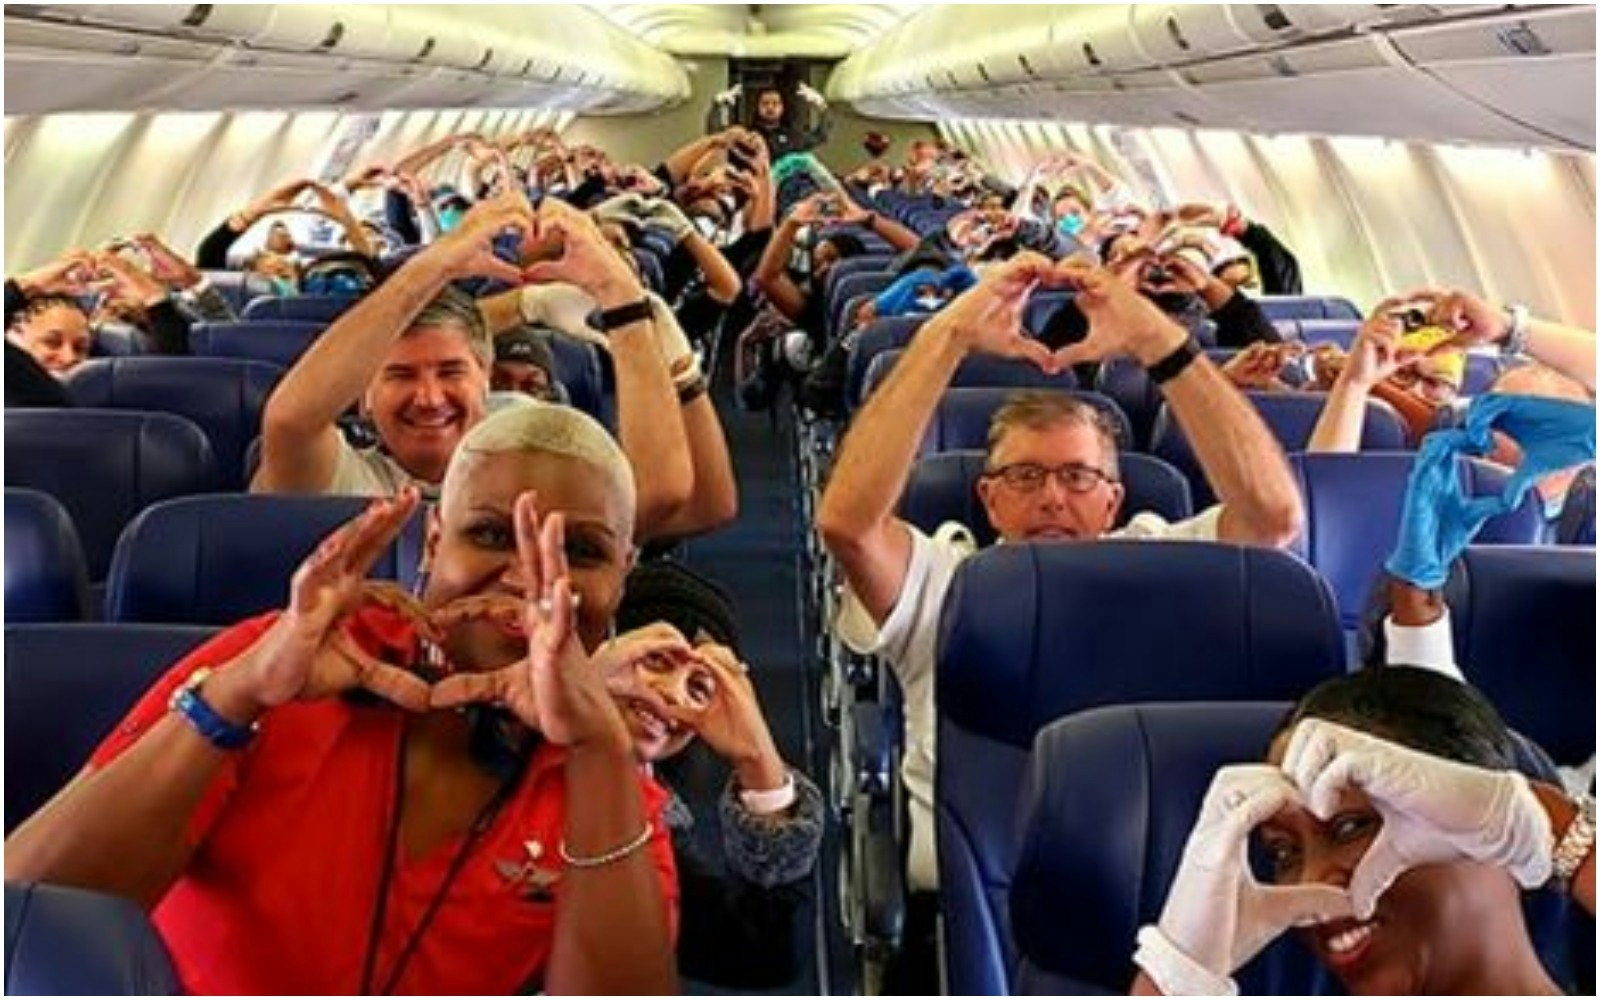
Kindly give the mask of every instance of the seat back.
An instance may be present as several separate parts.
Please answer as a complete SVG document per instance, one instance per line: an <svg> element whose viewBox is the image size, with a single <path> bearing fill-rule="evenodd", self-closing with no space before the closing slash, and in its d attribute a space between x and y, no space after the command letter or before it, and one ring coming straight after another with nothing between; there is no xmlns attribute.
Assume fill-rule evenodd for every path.
<svg viewBox="0 0 1600 1000"><path fill-rule="evenodd" d="M212 490L216 481L214 457L204 433L191 421L173 414L80 409L9 411L5 419L6 485L33 488L54 495L70 514L81 541L91 582L104 579L118 535L135 514L158 500Z"/></svg>
<svg viewBox="0 0 1600 1000"><path fill-rule="evenodd" d="M1488 697L1509 725L1536 741L1560 764L1577 765L1595 754L1595 549L1564 546L1471 546L1465 551L1446 587L1445 598L1451 610L1456 659L1466 677Z"/></svg>
<svg viewBox="0 0 1600 1000"><path fill-rule="evenodd" d="M846 398L852 408L858 407L864 397L866 378L870 365L878 354L889 350L905 348L926 319L926 315L878 318L858 331L849 359L846 386Z"/></svg>
<svg viewBox="0 0 1600 1000"><path fill-rule="evenodd" d="M5 886L5 992L9 995L177 995L183 990L162 940L144 910L128 899L60 885L8 882Z"/></svg>
<svg viewBox="0 0 1600 1000"><path fill-rule="evenodd" d="M50 495L33 489L7 488L4 495L5 605L6 621L13 623L82 621L89 608L88 580L81 543L67 510Z"/></svg>
<svg viewBox="0 0 1600 1000"><path fill-rule="evenodd" d="M1135 446L1141 450L1148 449L1155 420L1165 401L1158 386L1151 380L1143 367L1132 357L1114 357L1102 363L1096 376L1094 388L1118 404L1128 419Z"/></svg>
<svg viewBox="0 0 1600 1000"><path fill-rule="evenodd" d="M1297 477L1307 513L1306 526L1293 548L1329 582L1339 607L1342 627L1352 632L1361 625L1370 593L1398 537L1403 499L1416 455L1411 452L1367 452L1352 454L1291 454L1290 464ZM1486 522L1477 539L1486 544L1536 544L1541 538L1543 523L1537 499L1530 493L1515 510ZM1509 474L1499 466L1476 459L1462 459L1458 466L1463 489L1470 496L1496 495L1503 490Z"/></svg>
<svg viewBox="0 0 1600 1000"><path fill-rule="evenodd" d="M1007 903L1016 849L1010 822L1035 734L1055 718L1094 707L1135 701L1278 700L1294 697L1343 669L1342 641L1327 585L1302 561L1279 551L1195 542L1111 541L1001 545L968 558L959 569L944 606L937 653L938 752L935 777L940 873L945 915L947 983L952 994L1005 993L1012 960Z"/></svg>
<svg viewBox="0 0 1600 1000"><path fill-rule="evenodd" d="M1327 393L1299 392L1250 392L1245 394L1285 453L1303 452L1308 444L1327 399ZM1184 432L1168 407L1163 406L1152 429L1151 452L1170 462L1187 476L1195 493L1197 506L1203 507L1215 502L1215 495ZM1366 401L1360 443L1361 451L1407 451L1405 426L1389 404L1375 398Z"/></svg>
<svg viewBox="0 0 1600 1000"><path fill-rule="evenodd" d="M1364 316L1355 305L1346 298L1335 296L1296 295L1262 295L1255 299L1262 312L1269 321L1286 320L1323 320L1360 321Z"/></svg>
<svg viewBox="0 0 1600 1000"><path fill-rule="evenodd" d="M1596 534L1595 467L1592 463L1582 471L1572 482L1564 499L1559 517L1554 527L1553 540L1556 544L1565 545L1594 546Z"/></svg>
<svg viewBox="0 0 1600 1000"><path fill-rule="evenodd" d="M122 326L96 326L91 329L90 358L139 356L145 354L145 345L140 334L130 328Z"/></svg>
<svg viewBox="0 0 1600 1000"><path fill-rule="evenodd" d="M268 362L286 369L291 367L326 327L326 323L301 320L263 320L193 324L189 337L190 352L195 356L236 358Z"/></svg>
<svg viewBox="0 0 1600 1000"><path fill-rule="evenodd" d="M236 315L242 313L248 303L258 298L275 294L274 286L268 278L253 272L208 269L202 272L205 278L229 304Z"/></svg>
<svg viewBox="0 0 1600 1000"><path fill-rule="evenodd" d="M1056 311L1064 307L1073 297L1072 293L1063 291L1047 291L1036 291L1029 299L1024 308L1023 321L1023 329L1036 336L1040 335L1048 326Z"/></svg>
<svg viewBox="0 0 1600 1000"><path fill-rule="evenodd" d="M833 287L833 298L827 302L830 340L844 331L847 306L854 300L863 296L874 296L885 289L895 280L896 276L888 271L862 271L844 275Z"/></svg>
<svg viewBox="0 0 1600 1000"><path fill-rule="evenodd" d="M1158 917L1205 792L1219 766L1261 760L1272 734L1292 706L1287 700L1231 703L1134 704L1096 709L1056 721L1039 732L1017 809L1018 854L1008 903L1018 959L1010 989L1020 994L1125 992L1136 971L1131 962L1138 928ZM1331 986L1310 953L1286 937L1270 946L1235 976L1245 995L1319 995ZM1071 892L1055 900L1048 893Z"/></svg>
<svg viewBox="0 0 1600 1000"><path fill-rule="evenodd" d="M105 617L109 621L224 625L286 604L290 579L298 565L332 532L361 513L371 501L363 497L259 494L223 494L182 498L153 505L129 525L117 547L107 584ZM372 569L371 576L411 586L420 563L427 515L420 509Z"/></svg>
<svg viewBox="0 0 1600 1000"><path fill-rule="evenodd" d="M1053 374L1047 373L1027 360L975 354L966 358L959 365L949 384L952 388L991 387L1070 390L1078 388L1076 376L1070 369ZM869 364L863 387L862 402L886 379L905 349L893 349L878 354Z"/></svg>
<svg viewBox="0 0 1600 1000"><path fill-rule="evenodd" d="M218 488L228 490L244 488L244 455L251 441L260 433L262 410L284 369L273 364L237 359L147 356L87 361L74 369L65 384L79 406L165 412L188 418L205 432L217 463Z"/></svg>
<svg viewBox="0 0 1600 1000"><path fill-rule="evenodd" d="M242 311L241 318L250 321L307 321L327 325L360 300L357 296L347 295L307 295L285 296L268 295L251 299Z"/></svg>
<svg viewBox="0 0 1600 1000"><path fill-rule="evenodd" d="M990 423L995 412L1016 392L1017 388L988 386L947 389L943 396L921 444L921 455L953 450L986 448ZM1115 402L1100 393L1087 390L1064 390L1064 392L1096 407L1105 413L1116 430L1115 437L1118 448L1125 451L1132 448L1132 438L1127 419Z"/></svg>
<svg viewBox="0 0 1600 1000"><path fill-rule="evenodd" d="M899 505L899 516L930 535L942 523L953 521L967 526L981 545L992 544L996 535L977 495L976 484L985 467L986 452L979 450L960 450L929 455L916 462ZM1173 522L1193 516L1189 487L1183 476L1162 460L1137 453L1122 453L1118 459L1125 495L1114 526L1121 527L1135 514L1149 511Z"/></svg>
<svg viewBox="0 0 1600 1000"><path fill-rule="evenodd" d="M47 801L72 778L103 739L165 671L213 634L211 629L95 623L7 625L5 629L5 819L8 833Z"/></svg>
<svg viewBox="0 0 1600 1000"><path fill-rule="evenodd" d="M1056 721L1038 734L1016 814L1019 848L1008 907L1018 955L1011 991L1020 994L1124 993L1135 971L1131 961L1138 927L1157 921L1206 791L1219 766L1260 761L1270 739L1291 707L1286 701L1236 704L1136 704L1098 709ZM1524 893L1523 910L1536 949L1557 982L1580 994L1592 992L1594 924L1557 891ZM1337 995L1343 991L1292 934L1281 937L1235 974L1242 995ZM1548 761L1523 740L1518 768L1542 781L1555 778Z"/></svg>
<svg viewBox="0 0 1600 1000"><path fill-rule="evenodd" d="M603 422L606 418L604 381L598 352L591 344L563 335L549 337L552 359L553 375L567 391L569 404Z"/></svg>
<svg viewBox="0 0 1600 1000"><path fill-rule="evenodd" d="M865 253L838 260L829 271L824 282L825 301L830 302L836 301L839 282L851 275L865 273L887 272L891 270L894 258L892 254Z"/></svg>

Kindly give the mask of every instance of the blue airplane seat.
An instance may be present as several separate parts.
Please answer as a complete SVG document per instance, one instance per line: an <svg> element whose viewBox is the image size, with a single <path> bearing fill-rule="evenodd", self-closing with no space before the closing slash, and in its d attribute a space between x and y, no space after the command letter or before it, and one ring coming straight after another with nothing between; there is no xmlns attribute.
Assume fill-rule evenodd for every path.
<svg viewBox="0 0 1600 1000"><path fill-rule="evenodd" d="M1293 548L1329 582L1339 607L1342 626L1352 632L1362 624L1368 598L1398 537L1403 499L1416 455L1412 452L1364 452L1352 454L1294 454L1289 457L1305 502L1306 526ZM1545 528L1536 498L1530 494L1517 509L1487 522L1476 538L1481 544L1537 544ZM1477 459L1462 459L1458 466L1463 486L1470 497L1501 493L1510 474L1502 467Z"/></svg>
<svg viewBox="0 0 1600 1000"><path fill-rule="evenodd" d="M845 332L847 313L852 304L859 305L857 299L874 297L888 287L898 277L889 271L860 271L843 276L833 287L832 298L827 301L828 332L830 341Z"/></svg>
<svg viewBox="0 0 1600 1000"><path fill-rule="evenodd" d="M219 494L178 499L153 505L130 523L117 547L106 589L106 620L116 622L159 622L222 626L285 605L293 572L324 538L365 510L371 498L269 494ZM427 513L420 509L373 568L372 577L412 585L421 559Z"/></svg>
<svg viewBox="0 0 1600 1000"><path fill-rule="evenodd" d="M1311 346L1322 343L1333 343L1348 353L1361 324L1360 319L1307 319L1297 321L1299 336L1296 338Z"/></svg>
<svg viewBox="0 0 1600 1000"><path fill-rule="evenodd" d="M291 367L326 327L326 323L304 320L251 320L235 322L197 323L191 327L189 339L190 351L194 356L236 358L269 362L286 369Z"/></svg>
<svg viewBox="0 0 1600 1000"><path fill-rule="evenodd" d="M1002 387L1013 389L1045 389L1072 390L1078 388L1077 378L1071 369L1050 375L1028 360L980 354L967 357L959 365L950 382L951 388ZM878 353L869 364L864 382L861 403L886 379L904 351L903 347Z"/></svg>
<svg viewBox="0 0 1600 1000"><path fill-rule="evenodd" d="M606 401L607 392L600 357L595 347L589 343L563 335L549 337L553 366L553 374L566 390L570 405L609 425Z"/></svg>
<svg viewBox="0 0 1600 1000"><path fill-rule="evenodd" d="M6 485L33 488L54 496L69 511L81 541L91 582L104 580L120 530L141 510L160 499L214 490L217 479L213 452L204 432L189 419L166 413L76 408L55 410L13 410L5 418Z"/></svg>
<svg viewBox="0 0 1600 1000"><path fill-rule="evenodd" d="M1558 764L1580 764L1595 754L1595 552L1593 547L1472 545L1459 560L1444 591L1451 613L1456 662L1466 677L1488 697L1510 726L1537 742Z"/></svg>
<svg viewBox="0 0 1600 1000"><path fill-rule="evenodd" d="M4 496L5 600L6 621L10 623L63 622L85 620L90 605L87 573L82 547L68 512L55 498L38 490L6 487Z"/></svg>
<svg viewBox="0 0 1600 1000"><path fill-rule="evenodd" d="M91 327L90 358L126 357L144 355L145 347L141 334L130 328L121 326Z"/></svg>
<svg viewBox="0 0 1600 1000"><path fill-rule="evenodd" d="M254 298L247 303L239 317L246 321L300 321L313 322L327 326L360 300L356 295L297 295L289 296L267 295Z"/></svg>
<svg viewBox="0 0 1600 1000"><path fill-rule="evenodd" d="M928 317L921 315L909 316L881 317L864 326L857 332L855 342L849 356L846 380L846 398L851 408L858 408L865 395L867 373L877 355L886 351L905 348Z"/></svg>
<svg viewBox="0 0 1600 1000"><path fill-rule="evenodd" d="M1327 398L1326 393L1246 391L1245 395L1256 409L1268 429L1286 453L1303 452L1308 443ZM1152 428L1150 451L1168 461L1187 475L1195 492L1196 504L1203 507L1215 502L1215 495L1184 432L1167 406L1163 405ZM1396 412L1381 400L1369 399L1366 404L1360 443L1361 451L1408 451L1405 426Z"/></svg>
<svg viewBox="0 0 1600 1000"><path fill-rule="evenodd" d="M1262 295L1254 299L1269 321L1286 320L1363 320L1363 315L1353 302L1339 296L1297 295Z"/></svg>
<svg viewBox="0 0 1600 1000"><path fill-rule="evenodd" d="M1595 481L1595 467L1591 463L1572 481L1562 505L1561 510L1553 529L1552 541L1560 545L1594 546L1596 534Z"/></svg>
<svg viewBox="0 0 1600 1000"><path fill-rule="evenodd" d="M61 885L7 882L5 888L5 992L10 995L176 995L183 992L171 960L147 913L128 899Z"/></svg>
<svg viewBox="0 0 1600 1000"><path fill-rule="evenodd" d="M5 629L5 820L8 833L46 802L76 774L92 752L160 676L214 633L208 628L93 623L8 624Z"/></svg>
<svg viewBox="0 0 1600 1000"><path fill-rule="evenodd" d="M232 270L205 269L202 273L204 277L228 303L236 315L242 313L249 302L259 297L275 295L276 291L270 279L258 273Z"/></svg>
<svg viewBox="0 0 1600 1000"><path fill-rule="evenodd" d="M837 260L825 276L823 293L825 302L837 301L838 283L852 274L887 272L891 271L894 258L893 254L869 252Z"/></svg>
<svg viewBox="0 0 1600 1000"><path fill-rule="evenodd" d="M66 387L78 406L173 413L191 420L206 433L217 463L219 489L243 489L244 456L251 441L260 433L262 412L284 369L264 362L222 358L171 357L145 356L141 357L89 360L73 370L66 380Z"/></svg>
<svg viewBox="0 0 1600 1000"><path fill-rule="evenodd" d="M990 421L996 411L1017 391L1014 387L978 387L954 388L945 391L921 445L922 455L952 450L986 448ZM1127 451L1132 449L1132 434L1127 417L1113 400L1098 392L1074 389L1063 391L1101 410L1115 429L1115 438L1119 450Z"/></svg>
<svg viewBox="0 0 1600 1000"><path fill-rule="evenodd" d="M1273 550L1197 542L1107 541L994 546L970 558L959 568L944 608L937 649L938 756L935 781L947 985L951 994L1005 994L1015 960L1005 902L1017 856L1012 820L1035 734L1056 718L1098 706L1139 701L1286 700L1343 671L1342 641L1331 596L1315 572L1291 555Z"/></svg>
<svg viewBox="0 0 1600 1000"><path fill-rule="evenodd" d="M931 535L940 524L952 521L967 525L980 545L991 545L996 537L977 495L976 485L985 467L986 453L981 450L957 450L926 456L915 463L899 505L899 516ZM1193 515L1190 488L1182 475L1162 460L1138 453L1124 453L1118 458L1125 494L1115 525L1121 528L1135 514L1149 511L1169 521L1183 520Z"/></svg>

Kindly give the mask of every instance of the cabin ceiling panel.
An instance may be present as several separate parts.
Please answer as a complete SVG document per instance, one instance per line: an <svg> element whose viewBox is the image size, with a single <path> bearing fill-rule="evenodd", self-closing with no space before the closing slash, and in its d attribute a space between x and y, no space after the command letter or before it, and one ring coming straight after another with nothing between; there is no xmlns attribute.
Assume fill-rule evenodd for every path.
<svg viewBox="0 0 1600 1000"><path fill-rule="evenodd" d="M652 46L677 55L712 55L771 58L785 57L842 58L914 15L925 4L680 4L624 3L588 5L593 11Z"/></svg>
<svg viewBox="0 0 1600 1000"><path fill-rule="evenodd" d="M925 120L943 115L1006 118L1092 118L1116 124L1283 131L1594 149L1594 5L1171 4L981 5L933 5L889 31L835 68L828 95L876 116Z"/></svg>
<svg viewBox="0 0 1600 1000"><path fill-rule="evenodd" d="M7 5L6 10L7 114L36 114L69 109L83 111L321 107L361 110L442 105L524 105L553 100L563 110L594 114L647 111L683 101L690 92L683 66L580 5L362 5L358 4L94 5Z"/></svg>

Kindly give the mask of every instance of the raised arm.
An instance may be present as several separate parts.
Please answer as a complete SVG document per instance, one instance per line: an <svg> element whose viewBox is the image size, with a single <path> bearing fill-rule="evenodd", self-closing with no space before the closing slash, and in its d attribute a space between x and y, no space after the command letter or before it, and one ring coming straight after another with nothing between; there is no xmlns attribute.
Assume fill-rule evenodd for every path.
<svg viewBox="0 0 1600 1000"><path fill-rule="evenodd" d="M1381 312L1377 312L1363 324L1331 389L1306 448L1310 453L1353 453L1359 450L1366 405L1375 388L1396 371L1406 358L1400 346L1402 327L1399 319Z"/></svg>
<svg viewBox="0 0 1600 1000"><path fill-rule="evenodd" d="M761 257L753 277L754 283L773 305L788 318L797 322L803 318L807 304L807 294L788 276L788 265L800 228L814 223L819 216L820 204L818 196L813 196L801 202L777 227Z"/></svg>
<svg viewBox="0 0 1600 1000"><path fill-rule="evenodd" d="M451 280L475 274L520 280L517 270L493 257L492 239L508 227L530 229L533 217L525 199L514 193L474 206L457 229L439 239L403 265L400 271L345 312L320 336L285 375L269 399L263 415L262 463L251 484L252 491L321 492L332 481L337 461L339 440L336 420L363 392L381 367L389 349L421 311Z"/></svg>
<svg viewBox="0 0 1600 1000"><path fill-rule="evenodd" d="M1057 351L1057 363L1063 367L1122 354L1130 355L1147 369L1159 365L1169 372L1160 383L1165 399L1186 434L1200 464L1223 507L1218 532L1220 540L1272 547L1286 547L1298 535L1304 518L1301 499L1282 450L1251 405L1210 360L1191 343L1186 332L1126 282L1103 269L1068 260L1059 267L1081 290L1075 299L1091 322L1088 338Z"/></svg>
<svg viewBox="0 0 1600 1000"><path fill-rule="evenodd" d="M1434 349L1441 350L1452 346L1507 345L1520 350L1545 365L1581 383L1592 393L1596 390L1596 338L1594 332L1520 312L1522 344L1515 344L1516 326L1511 308L1497 308L1480 298L1462 290L1441 291L1429 289L1406 295L1406 301L1423 301L1430 304L1430 321L1457 334L1454 340Z"/></svg>
<svg viewBox="0 0 1600 1000"><path fill-rule="evenodd" d="M921 327L886 381L874 392L852 423L842 443L816 519L824 543L838 561L848 583L874 621L881 624L898 599L909 565L912 542L907 526L894 513L917 456L918 443L961 360L975 351L1027 358L1048 369L1054 366L1047 349L1022 335L1021 314L1030 290L1050 273L1050 263L1038 255L1022 254L986 275L979 284L950 303Z"/></svg>
<svg viewBox="0 0 1600 1000"><path fill-rule="evenodd" d="M649 301L651 309L603 332L616 372L618 438L633 467L637 484L636 536L643 541L659 536L663 527L692 494L694 473L682 420L662 418L677 411L679 404L658 341L657 327L670 312L661 300L649 298L636 273L600 233L592 217L554 199L547 199L539 209L540 234L559 234L564 248L562 258L533 265L526 272L532 282L562 281L586 291L602 312Z"/></svg>
<svg viewBox="0 0 1600 1000"><path fill-rule="evenodd" d="M9 880L50 881L116 894L152 907L186 868L205 831L197 813L226 807L216 780L253 751L249 747L223 749L179 713L167 709L168 695L203 668L213 668L198 694L225 722L242 729L288 701L324 699L361 686L414 711L428 707L427 685L407 671L366 658L340 633L339 620L362 601L366 574L417 508L415 492L394 500L378 501L308 557L290 583L290 607L267 627L242 626L220 636L189 655L151 690L75 779L6 840L5 877Z"/></svg>

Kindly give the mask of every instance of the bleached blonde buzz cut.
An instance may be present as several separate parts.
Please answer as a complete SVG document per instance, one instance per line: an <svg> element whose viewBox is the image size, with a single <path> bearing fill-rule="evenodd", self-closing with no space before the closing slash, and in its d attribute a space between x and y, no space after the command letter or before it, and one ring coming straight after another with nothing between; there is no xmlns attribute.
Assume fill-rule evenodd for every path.
<svg viewBox="0 0 1600 1000"><path fill-rule="evenodd" d="M493 413L473 427L459 443L448 466L441 489L441 504L449 505L462 480L479 459L505 454L558 455L585 462L601 471L614 494L621 500L624 523L616 526L624 538L632 538L637 499L635 480L629 461L610 432L590 415L569 406L543 403L530 398Z"/></svg>

